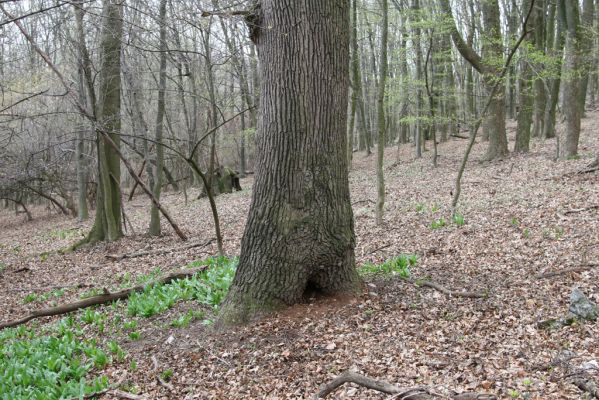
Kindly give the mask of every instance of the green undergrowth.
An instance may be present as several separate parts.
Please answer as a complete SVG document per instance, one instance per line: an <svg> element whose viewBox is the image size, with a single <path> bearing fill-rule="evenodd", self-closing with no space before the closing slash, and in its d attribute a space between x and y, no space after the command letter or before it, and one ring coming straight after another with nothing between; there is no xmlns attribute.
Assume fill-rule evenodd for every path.
<svg viewBox="0 0 599 400"><path fill-rule="evenodd" d="M132 294L128 299L127 312L129 316L151 317L173 307L179 301L196 300L202 304L216 309L224 299L234 276L237 264L237 259L230 259L223 257L218 257L198 262L191 263L189 267L200 267L206 265L207 269L189 278L177 280L169 284L161 285L154 285L147 288L142 292Z"/></svg>
<svg viewBox="0 0 599 400"><path fill-rule="evenodd" d="M102 390L108 386L108 380L104 375L89 379L87 375L94 371L100 371L111 362L111 358L97 343L94 339L85 339L82 331L73 318L64 318L41 334L37 333L34 328L21 327L0 331L0 400L25 399L66 399L79 398Z"/></svg>
<svg viewBox="0 0 599 400"><path fill-rule="evenodd" d="M127 316L118 314L119 302L103 308L88 308L52 324L40 327L33 324L0 331L0 400L27 399L74 399L87 397L108 387L108 379L101 373L109 364L125 362L126 354L116 341L96 338L125 331L129 340L139 340L141 335L136 329L138 325L136 318L150 317L166 311L180 301L194 300L215 311L224 299L234 276L238 260L234 258L217 257L188 264L188 268L207 267L204 271L196 273L193 277L177 280L167 284L150 285L143 292L135 293L124 302ZM191 310L170 322L169 327L185 327L195 320L204 319L206 312ZM149 274L121 281L121 286L152 282L164 273L155 269ZM36 298L25 299L31 301L41 300ZM203 322L210 323L210 319Z"/></svg>
<svg viewBox="0 0 599 400"><path fill-rule="evenodd" d="M381 264L368 263L362 266L359 270L360 275L364 277L373 276L392 276L397 275L404 279L409 279L411 272L411 268L417 264L417 256L412 254L402 254L387 260Z"/></svg>

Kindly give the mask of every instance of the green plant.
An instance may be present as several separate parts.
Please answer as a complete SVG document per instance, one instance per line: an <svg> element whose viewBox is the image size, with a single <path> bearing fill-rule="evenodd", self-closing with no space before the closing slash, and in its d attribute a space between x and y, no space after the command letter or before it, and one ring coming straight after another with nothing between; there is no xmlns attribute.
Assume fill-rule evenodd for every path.
<svg viewBox="0 0 599 400"><path fill-rule="evenodd" d="M65 239L69 239L80 236L81 234L79 230L75 228L76 229L57 229L52 231L47 235L51 238L64 240Z"/></svg>
<svg viewBox="0 0 599 400"><path fill-rule="evenodd" d="M520 394L517 390L513 389L510 389L508 392L509 396L514 399L519 397L520 395Z"/></svg>
<svg viewBox="0 0 599 400"><path fill-rule="evenodd" d="M439 211L440 208L439 207L437 204L433 204L431 207L431 212L435 213L435 212Z"/></svg>
<svg viewBox="0 0 599 400"><path fill-rule="evenodd" d="M516 217L512 217L511 222L510 222L512 226L516 226L515 227L519 226L520 222Z"/></svg>
<svg viewBox="0 0 599 400"><path fill-rule="evenodd" d="M65 318L55 325L49 335L42 335L22 326L18 328L5 330L0 333L0 391L3 399L39 399L80 398L108 387L108 379L102 375L88 381L85 376L94 369L104 368L111 360L94 341L84 340L75 326L74 319Z"/></svg>
<svg viewBox="0 0 599 400"><path fill-rule="evenodd" d="M6 270L6 264L5 264L1 262L0 263L0 272L2 272L5 268Z"/></svg>
<svg viewBox="0 0 599 400"><path fill-rule="evenodd" d="M142 337L141 336L140 332L136 331L132 331L134 332L130 332L129 335L128 335L131 340L138 340Z"/></svg>
<svg viewBox="0 0 599 400"><path fill-rule="evenodd" d="M175 281L166 285L156 285L148 287L142 292L131 295L128 301L127 311L130 316L150 317L171 308L177 301L194 299L202 303L216 308L220 305L228 290L233 278L237 264L237 259L229 259L225 257L216 257L190 264L191 267L208 266L205 270L198 273L192 277Z"/></svg>
<svg viewBox="0 0 599 400"><path fill-rule="evenodd" d="M420 203L419 202L416 206L416 212L420 213L424 212L425 208L424 204Z"/></svg>
<svg viewBox="0 0 599 400"><path fill-rule="evenodd" d="M527 239L530 238L531 234L530 230L527 228L526 227L523 231L523 237Z"/></svg>
<svg viewBox="0 0 599 400"><path fill-rule="evenodd" d="M461 227L465 225L465 220L464 216L458 213L455 213L452 217L452 219L453 223L459 227Z"/></svg>
<svg viewBox="0 0 599 400"><path fill-rule="evenodd" d="M182 327L187 327L191 322L195 320L204 318L205 314L204 312L190 310L186 313L181 315L170 323L170 326L177 328Z"/></svg>
<svg viewBox="0 0 599 400"><path fill-rule="evenodd" d="M438 229L446 226L446 222L444 218L440 218L436 220L434 220L431 224L431 229Z"/></svg>
<svg viewBox="0 0 599 400"><path fill-rule="evenodd" d="M29 293L31 294L27 294L23 300L23 303L27 304L38 300L39 298L37 294L35 293Z"/></svg>
<svg viewBox="0 0 599 400"><path fill-rule="evenodd" d="M134 320L130 320L132 321L127 321L123 324L123 328L127 330L131 330L137 328L138 324L138 322Z"/></svg>
<svg viewBox="0 0 599 400"><path fill-rule="evenodd" d="M170 381L174 374L173 370L171 369L165 369L161 374L161 378L166 381Z"/></svg>
<svg viewBox="0 0 599 400"><path fill-rule="evenodd" d="M362 266L359 271L361 275L396 275L396 274L405 279L409 278L410 274L410 268L416 265L417 261L417 257L415 255L403 254L390 259L381 264L374 264L370 263Z"/></svg>
<svg viewBox="0 0 599 400"><path fill-rule="evenodd" d="M117 361L121 362L123 361L126 355L126 354L119 344L115 341L109 341L108 344L108 348L111 354L112 354L117 357Z"/></svg>

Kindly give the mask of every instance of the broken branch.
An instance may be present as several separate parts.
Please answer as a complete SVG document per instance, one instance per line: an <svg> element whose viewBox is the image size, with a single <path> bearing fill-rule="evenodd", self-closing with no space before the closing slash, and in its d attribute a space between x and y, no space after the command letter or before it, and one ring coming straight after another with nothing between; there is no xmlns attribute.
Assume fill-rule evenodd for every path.
<svg viewBox="0 0 599 400"><path fill-rule="evenodd" d="M383 381L379 381L351 371L347 371L340 375L330 382L321 386L317 395L314 396L314 400L325 398L339 387L346 383L354 383L361 386L384 393L398 395L394 398L401 399L420 400L429 400L433 398L429 391L425 388L405 389Z"/></svg>
<svg viewBox="0 0 599 400"><path fill-rule="evenodd" d="M489 295L485 293L476 292L458 291L451 290L439 284L429 281L421 281L410 279L407 281L419 287L423 286L431 288L436 290L448 296L452 297L475 298L485 298Z"/></svg>

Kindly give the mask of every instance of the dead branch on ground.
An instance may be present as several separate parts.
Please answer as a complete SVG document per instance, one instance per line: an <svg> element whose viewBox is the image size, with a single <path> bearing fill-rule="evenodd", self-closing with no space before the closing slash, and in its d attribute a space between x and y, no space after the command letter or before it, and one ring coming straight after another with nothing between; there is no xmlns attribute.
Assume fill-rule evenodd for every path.
<svg viewBox="0 0 599 400"><path fill-rule="evenodd" d="M345 372L334 379L330 382L322 385L319 389L318 393L314 396L313 400L323 399L333 392L339 387L346 383L353 383L363 387L384 393L393 395L391 399L404 400L431 400L435 398L446 398L448 397L439 395L424 387L414 388L402 388L384 381L376 380L350 370ZM463 393L452 396L451 399L456 400L497 400L496 395L475 393Z"/></svg>
<svg viewBox="0 0 599 400"><path fill-rule="evenodd" d="M151 358L153 365L153 371L157 380L159 384L167 389L172 392L174 389L173 385L165 381L160 375L159 370L158 372L159 365L157 359L153 354Z"/></svg>
<svg viewBox="0 0 599 400"><path fill-rule="evenodd" d="M216 239L211 239L206 242L201 243L197 242L184 246L173 248L152 250L118 255L114 254L107 254L105 257L113 261L120 261L124 259L136 258L144 256L153 255L151 256L187 250L193 248L199 247L203 247L207 246L212 243Z"/></svg>
<svg viewBox="0 0 599 400"><path fill-rule="evenodd" d="M457 291L451 290L441 285L434 282L428 281L421 281L412 279L408 279L408 281L418 287L428 287L436 290L446 295L451 297L474 298L484 298L489 297L487 293L474 292L462 291Z"/></svg>
<svg viewBox="0 0 599 400"><path fill-rule="evenodd" d="M151 286L158 284L167 284L175 280L192 277L193 275L206 269L208 267L204 266L199 268L176 271L162 278L146 284L133 287L116 292L110 293L105 288L105 293L71 303L49 308L32 311L30 314L20 319L9 321L4 323L0 323L0 330L11 327L14 327L28 322L31 320L42 317L61 315L92 306L104 304L127 298L132 294L136 292L140 292Z"/></svg>
<svg viewBox="0 0 599 400"><path fill-rule="evenodd" d="M398 395L400 396L394 397L400 400L428 400L433 399L433 396L428 389L424 388L404 389L383 381L379 381L351 371L347 371L328 383L322 385L319 389L318 394L314 395L314 400L325 398L339 387L346 383L354 383L373 390L388 394Z"/></svg>

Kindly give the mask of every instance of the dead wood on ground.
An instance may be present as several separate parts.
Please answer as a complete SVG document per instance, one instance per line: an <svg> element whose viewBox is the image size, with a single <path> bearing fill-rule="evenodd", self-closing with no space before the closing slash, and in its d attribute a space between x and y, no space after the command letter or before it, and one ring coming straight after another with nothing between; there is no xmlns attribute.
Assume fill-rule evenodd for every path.
<svg viewBox="0 0 599 400"><path fill-rule="evenodd" d="M30 314L20 319L6 322L0 324L0 330L11 327L14 327L25 323L37 318L50 316L63 315L81 309L90 307L96 305L106 304L114 301L128 298L132 294L136 292L140 292L151 286L158 284L167 284L175 280L192 277L193 275L206 269L206 265L205 267L176 271L162 278L146 284L137 286L119 291L111 293L104 289L105 293L71 303L49 308L32 311Z"/></svg>

